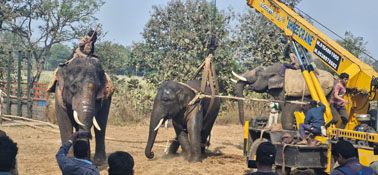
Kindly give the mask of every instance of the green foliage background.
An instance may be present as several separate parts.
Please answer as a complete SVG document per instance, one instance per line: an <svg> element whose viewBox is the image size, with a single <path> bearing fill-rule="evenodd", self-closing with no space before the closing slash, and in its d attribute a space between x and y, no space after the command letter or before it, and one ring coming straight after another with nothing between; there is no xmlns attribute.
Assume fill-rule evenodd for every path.
<svg viewBox="0 0 378 175"><path fill-rule="evenodd" d="M269 65L276 62L289 62L285 51L287 44L281 42L282 34L278 28L263 16L251 8L243 12L234 12L232 8L222 10L215 8L211 2L204 0L172 0L163 5L152 7L150 18L141 33L143 37L142 41L136 42L129 46L125 46L109 41L101 41L102 36L107 34L100 30L99 39L95 47L95 53L99 58L107 73L110 74L117 89L113 97L111 116L111 120L116 123L127 121L140 122L151 110L155 93L159 85L168 80L182 81L189 80L208 54L209 36L213 34L218 38L218 46L212 59L217 73L222 95L234 95L234 84L231 80L231 71L242 73L261 65ZM32 67L36 78L42 66L45 70L53 70L70 55L77 46L76 40L85 35L89 28L94 28L97 20L94 15L106 1L100 0L61 1L57 0L39 1L26 0L26 1L11 0L0 2L1 8L8 16L0 16L0 77L0 81L5 79L8 50L20 50L31 49L33 53L33 60L36 66ZM370 58L363 55L363 52L367 52L366 45L362 37L356 37L350 32L345 32L345 39L338 42L358 57L378 69L378 63ZM221 119L228 122L232 117L237 124L237 113L234 101L225 100L222 104ZM262 103L251 103L246 103L247 113L256 116L263 116L267 111L267 106ZM34 24L38 20L43 21L37 25L41 36L35 36L26 23L18 23L23 20ZM248 97L271 98L266 94L248 93ZM328 69L319 60L314 59L318 67ZM285 0L282 2L298 4L301 0ZM70 47L66 44L73 41ZM13 63L12 71L16 70ZM52 15L56 18L47 18ZM57 21L53 19L61 19Z"/></svg>

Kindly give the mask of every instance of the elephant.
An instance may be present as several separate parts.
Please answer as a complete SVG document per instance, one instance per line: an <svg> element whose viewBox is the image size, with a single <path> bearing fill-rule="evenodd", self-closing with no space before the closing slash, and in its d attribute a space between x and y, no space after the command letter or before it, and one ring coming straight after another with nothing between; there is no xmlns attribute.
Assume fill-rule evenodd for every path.
<svg viewBox="0 0 378 175"><path fill-rule="evenodd" d="M250 71L240 75L233 73L238 79L236 86L236 95L239 97L243 97L243 91L245 86L249 85L248 89L254 91L258 93L267 93L271 95L275 100L285 101L290 100L302 100L302 95L298 96L287 96L287 92L285 92L285 79L283 71L283 63L275 63L269 66L259 66ZM304 105L282 102L280 102L279 105L281 112L281 123L283 129L293 129L294 120L293 113L296 111L302 111L306 112L310 107L309 105ZM326 71L320 70L323 75L324 73L328 83L327 90L322 86L325 94L329 97L334 83L334 80L331 73ZM243 101L239 99L238 103L239 115L239 119L242 125L244 125L244 116ZM304 101L308 101L312 99L310 95L305 95L303 99ZM303 79L303 82L298 82L299 85L305 84ZM303 76L298 72L301 70L296 70L298 71L297 76ZM321 83L324 80L320 79Z"/></svg>
<svg viewBox="0 0 378 175"><path fill-rule="evenodd" d="M53 92L55 92L55 105L56 113L62 144L67 142L73 133L73 128L80 133L81 132L90 132L93 122L96 143L95 154L93 158L93 162L98 165L106 161L105 142L105 134L107 122L112 96L113 91L110 78L108 78L97 59L78 57L73 59L70 63L59 67L58 68L55 74L56 80L53 85Z"/></svg>
<svg viewBox="0 0 378 175"><path fill-rule="evenodd" d="M169 119L172 119L172 123L176 134L176 140L170 144L169 155L175 154L179 146L181 145L183 155L190 162L201 162L201 156L205 149L205 144L207 144L207 139L211 131L218 114L220 107L220 102L219 98L214 98L212 105L210 98L204 98L193 105L189 104L196 95L194 91L191 88L193 88L199 91L201 83L199 80L193 80L185 82L190 88L184 85L177 82L171 81L164 82L158 89L157 93L154 100L153 109L151 115L148 140L145 150L145 154L147 158L152 159L154 156L152 149L159 128L163 122ZM205 94L211 94L210 88L206 86Z"/></svg>

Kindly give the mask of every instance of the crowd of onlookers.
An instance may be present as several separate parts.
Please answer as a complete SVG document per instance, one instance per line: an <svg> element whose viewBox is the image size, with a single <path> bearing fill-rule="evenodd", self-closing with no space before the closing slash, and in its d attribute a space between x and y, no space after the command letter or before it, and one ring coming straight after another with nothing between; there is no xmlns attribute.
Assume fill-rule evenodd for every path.
<svg viewBox="0 0 378 175"><path fill-rule="evenodd" d="M72 135L72 136L68 142L63 144L56 155L56 158L60 169L63 175L100 175L98 168L90 161L89 155L90 149L88 141L78 139L78 131ZM18 152L18 148L16 143L11 139L2 131L0 129L0 175L18 175L17 166L17 161L16 156ZM134 175L134 162L133 158L129 153L122 151L118 151L109 155L108 160L108 175ZM74 158L67 157L69 149L73 144L73 150Z"/></svg>
<svg viewBox="0 0 378 175"><path fill-rule="evenodd" d="M377 175L376 171L378 170L373 166L369 167L361 165L359 161L357 151L351 143L347 141L341 140L332 146L332 155L334 159L339 165L331 171L329 175ZM273 164L275 163L276 151L275 147L272 143L268 142L262 142L258 147L256 151L256 163L257 171L248 175L278 175L278 173L273 170ZM303 173L297 172L296 175L299 175ZM306 172L305 174L311 174L311 172Z"/></svg>

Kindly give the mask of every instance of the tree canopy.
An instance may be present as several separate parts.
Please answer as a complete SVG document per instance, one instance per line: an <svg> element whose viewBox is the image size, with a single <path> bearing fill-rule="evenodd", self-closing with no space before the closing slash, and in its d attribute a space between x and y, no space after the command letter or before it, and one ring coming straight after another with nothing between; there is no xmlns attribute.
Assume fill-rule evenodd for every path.
<svg viewBox="0 0 378 175"><path fill-rule="evenodd" d="M220 86L227 88L227 77L231 71L233 62L232 57L232 50L229 44L230 22L233 16L225 11L216 9L214 14L214 9L212 5L204 0L196 0L183 2L178 0L172 0L165 6L154 6L151 14L151 18L145 27L142 33L144 41L134 44L133 49L133 56L136 61L132 63L148 71L147 77L150 82L157 84L161 83L166 80L175 80L180 81L189 80L191 76L207 56L208 51L206 47L209 41L209 37L212 33L217 36L219 45L212 60L215 64L220 80Z"/></svg>
<svg viewBox="0 0 378 175"><path fill-rule="evenodd" d="M27 49L32 51L33 58L37 61L37 65L32 68L36 71L32 82L37 82L44 65L53 45L59 43L68 42L77 39L87 32L89 27L93 27L97 19L96 19L94 15L105 2L102 0L79 0L75 1L67 0L12 0L0 3L2 9L6 10L6 15L0 13L1 26L3 31L9 31L16 37L20 38L23 42L19 43L23 49ZM87 24L93 24L90 26Z"/></svg>

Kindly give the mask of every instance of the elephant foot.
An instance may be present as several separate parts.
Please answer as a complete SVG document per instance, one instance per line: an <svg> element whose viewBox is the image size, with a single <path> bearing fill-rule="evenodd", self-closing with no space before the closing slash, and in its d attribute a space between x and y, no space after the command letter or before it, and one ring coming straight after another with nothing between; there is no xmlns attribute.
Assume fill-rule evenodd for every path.
<svg viewBox="0 0 378 175"><path fill-rule="evenodd" d="M93 158L93 164L97 165L98 166L106 163L106 155L105 153L101 154L96 153L94 157Z"/></svg>
<svg viewBox="0 0 378 175"><path fill-rule="evenodd" d="M189 162L193 163L198 162L202 162L201 156L192 156L189 160Z"/></svg>
<svg viewBox="0 0 378 175"><path fill-rule="evenodd" d="M178 141L176 140L172 142L168 150L168 154L173 154L177 153L177 151L180 145Z"/></svg>

